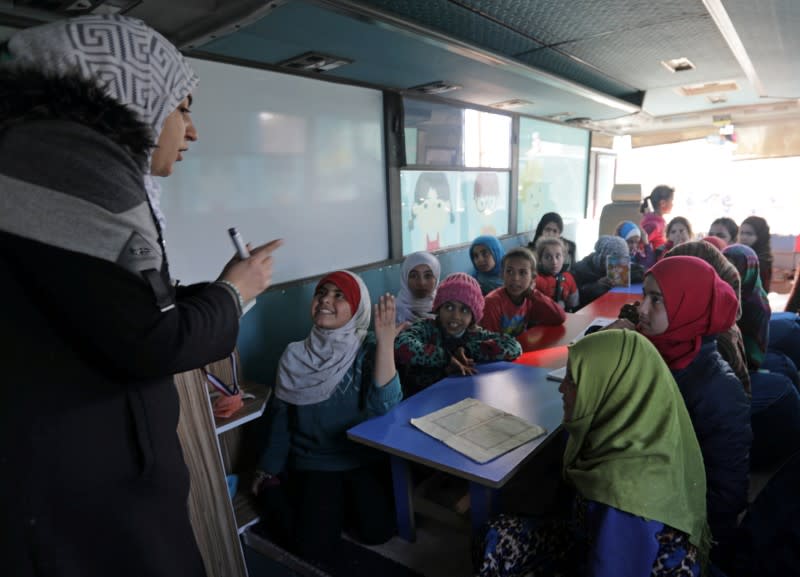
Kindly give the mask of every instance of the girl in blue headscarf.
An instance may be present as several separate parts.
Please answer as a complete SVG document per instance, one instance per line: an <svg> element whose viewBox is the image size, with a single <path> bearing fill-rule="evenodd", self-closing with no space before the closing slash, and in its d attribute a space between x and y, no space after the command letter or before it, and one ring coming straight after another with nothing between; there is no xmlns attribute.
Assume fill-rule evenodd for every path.
<svg viewBox="0 0 800 577"><path fill-rule="evenodd" d="M474 267L472 275L478 282L484 296L496 288L503 286L502 267L502 260L505 254L503 246L496 237L489 235L482 235L474 239L470 248L470 258Z"/></svg>

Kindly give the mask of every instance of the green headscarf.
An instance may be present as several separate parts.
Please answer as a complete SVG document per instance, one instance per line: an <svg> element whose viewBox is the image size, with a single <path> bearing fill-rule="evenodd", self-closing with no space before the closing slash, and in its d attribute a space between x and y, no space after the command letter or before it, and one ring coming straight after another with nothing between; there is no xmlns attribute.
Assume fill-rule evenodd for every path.
<svg viewBox="0 0 800 577"><path fill-rule="evenodd" d="M710 543L710 534L706 520L706 476L700 448L682 396L668 368L652 343L638 332L625 330L606 330L587 336L570 347L568 363L570 373L577 386L577 395L572 420L563 424L569 435L564 457L563 474L572 482L583 497L649 520L656 520L688 534L690 542L697 547L702 561L707 559Z"/></svg>

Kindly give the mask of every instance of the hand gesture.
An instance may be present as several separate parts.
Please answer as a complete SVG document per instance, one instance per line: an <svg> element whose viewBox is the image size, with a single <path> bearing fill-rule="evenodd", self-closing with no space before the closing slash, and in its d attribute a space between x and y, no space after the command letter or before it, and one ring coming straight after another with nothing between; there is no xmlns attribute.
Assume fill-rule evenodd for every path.
<svg viewBox="0 0 800 577"><path fill-rule="evenodd" d="M379 302L373 306L374 329L376 337L378 343L384 342L393 343L397 335L411 323L405 322L396 326L396 310L395 297L388 293L379 297Z"/></svg>
<svg viewBox="0 0 800 577"><path fill-rule="evenodd" d="M272 279L273 264L272 253L283 244L283 239L277 239L253 249L248 242L247 246L251 254L250 258L244 259L234 256L226 265L219 278L233 284L239 291L244 302L251 300L263 292L270 286Z"/></svg>
<svg viewBox="0 0 800 577"><path fill-rule="evenodd" d="M636 326L629 320L625 318L620 318L605 326L600 330L616 329L621 329L636 330Z"/></svg>
<svg viewBox="0 0 800 577"><path fill-rule="evenodd" d="M465 376L477 374L477 370L475 366L475 361L467 356L463 347L459 347L451 357L449 364L446 371L448 375L458 375Z"/></svg>

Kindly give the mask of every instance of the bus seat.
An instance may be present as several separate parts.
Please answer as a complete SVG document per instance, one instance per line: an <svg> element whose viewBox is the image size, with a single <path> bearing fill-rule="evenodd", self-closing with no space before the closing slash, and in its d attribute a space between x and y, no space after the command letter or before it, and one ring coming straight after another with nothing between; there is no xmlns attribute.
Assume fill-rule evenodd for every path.
<svg viewBox="0 0 800 577"><path fill-rule="evenodd" d="M616 227L621 221L628 220L638 224L641 216L639 209L642 200L640 184L615 184L612 190L611 197L612 202L604 206L602 209L599 221L599 235L614 235Z"/></svg>

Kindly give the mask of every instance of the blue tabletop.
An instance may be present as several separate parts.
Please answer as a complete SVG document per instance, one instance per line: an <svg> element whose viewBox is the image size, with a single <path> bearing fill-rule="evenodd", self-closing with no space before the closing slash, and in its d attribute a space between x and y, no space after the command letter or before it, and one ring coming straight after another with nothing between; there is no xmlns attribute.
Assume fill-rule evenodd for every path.
<svg viewBox="0 0 800 577"><path fill-rule="evenodd" d="M559 383L545 379L549 369L504 362L478 365L479 374L466 377L448 377L403 401L385 415L364 422L348 430L348 436L352 439L388 452L491 487L501 487L528 458L559 428L563 415L562 398L558 390ZM476 398L491 406L508 412L545 428L548 434L531 441L487 463L479 464L411 425L410 419L420 417L460 401L468 397Z"/></svg>
<svg viewBox="0 0 800 577"><path fill-rule="evenodd" d="M641 295L642 293L643 287L642 283L636 283L629 286L623 286L613 288L608 292L617 293L636 294Z"/></svg>

